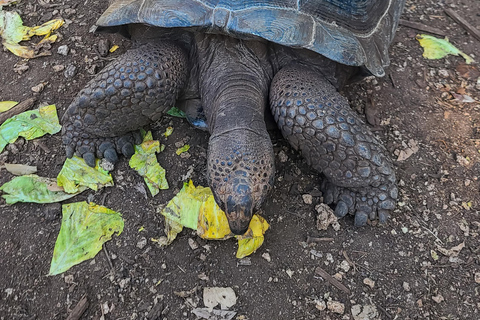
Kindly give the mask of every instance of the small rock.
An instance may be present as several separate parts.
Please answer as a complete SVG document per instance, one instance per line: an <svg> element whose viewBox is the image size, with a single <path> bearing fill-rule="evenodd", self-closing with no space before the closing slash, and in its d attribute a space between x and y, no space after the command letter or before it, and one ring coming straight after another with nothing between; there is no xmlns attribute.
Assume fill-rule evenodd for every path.
<svg viewBox="0 0 480 320"><path fill-rule="evenodd" d="M271 257L269 253L263 253L262 256L267 262L271 262Z"/></svg>
<svg viewBox="0 0 480 320"><path fill-rule="evenodd" d="M194 250L198 249L199 247L198 243L194 240L195 239L190 238L188 239L188 243L191 249Z"/></svg>
<svg viewBox="0 0 480 320"><path fill-rule="evenodd" d="M43 82L31 88L32 91L36 93L39 93L43 91L47 83L48 82Z"/></svg>
<svg viewBox="0 0 480 320"><path fill-rule="evenodd" d="M449 71L445 69L442 69L438 70L438 75L443 78L449 78L450 76L449 72L447 72Z"/></svg>
<svg viewBox="0 0 480 320"><path fill-rule="evenodd" d="M76 75L77 71L77 67L72 64L71 64L67 66L65 71L64 72L64 76L67 78L72 78Z"/></svg>
<svg viewBox="0 0 480 320"><path fill-rule="evenodd" d="M287 161L288 161L288 157L284 151L282 149L278 154L279 159L281 163L283 163Z"/></svg>
<svg viewBox="0 0 480 320"><path fill-rule="evenodd" d="M25 63L27 62L19 62L14 65L13 71L21 75L22 74L29 69L29 66Z"/></svg>
<svg viewBox="0 0 480 320"><path fill-rule="evenodd" d="M418 299L417 302L416 301L418 307L421 308L423 307L423 303L422 299Z"/></svg>
<svg viewBox="0 0 480 320"><path fill-rule="evenodd" d="M294 273L295 272L289 269L287 269L286 272L289 277L292 278L292 277Z"/></svg>
<svg viewBox="0 0 480 320"><path fill-rule="evenodd" d="M343 314L345 310L345 308L344 304L337 301L328 301L327 304L327 309L331 311L339 314Z"/></svg>
<svg viewBox="0 0 480 320"><path fill-rule="evenodd" d="M480 284L480 272L476 272L478 273L475 273L474 278L476 283L479 284Z"/></svg>
<svg viewBox="0 0 480 320"><path fill-rule="evenodd" d="M408 292L409 290L410 292L410 286L408 282L403 282L403 289Z"/></svg>
<svg viewBox="0 0 480 320"><path fill-rule="evenodd" d="M444 297L440 294L436 295L438 296L432 296L432 301L433 299L436 303L440 303L444 301Z"/></svg>
<svg viewBox="0 0 480 320"><path fill-rule="evenodd" d="M375 281L373 281L373 280L369 278L365 278L363 281L363 283L373 289L374 285L375 285Z"/></svg>
<svg viewBox="0 0 480 320"><path fill-rule="evenodd" d="M144 237L143 237L137 242L136 246L137 248L142 249L147 245L147 239Z"/></svg>
<svg viewBox="0 0 480 320"><path fill-rule="evenodd" d="M340 267L346 274L350 269L350 264L345 260L343 260L340 265Z"/></svg>
<svg viewBox="0 0 480 320"><path fill-rule="evenodd" d="M65 66L63 65L55 65L51 68L53 68L54 72L59 72L64 70L65 68Z"/></svg>
<svg viewBox="0 0 480 320"><path fill-rule="evenodd" d="M302 195L303 200L305 204L312 204L313 200L313 197L309 194L306 194Z"/></svg>
<svg viewBox="0 0 480 320"><path fill-rule="evenodd" d="M325 301L321 300L315 300L316 306L315 304L316 309L320 310L321 311L325 310L326 309L326 305Z"/></svg>
<svg viewBox="0 0 480 320"><path fill-rule="evenodd" d="M64 56L67 56L69 52L69 49L67 45L63 45L58 47L57 52L58 53Z"/></svg>
<svg viewBox="0 0 480 320"><path fill-rule="evenodd" d="M378 311L374 305L368 305L362 306L357 304L357 305L352 306L351 311L354 320L368 320L379 319Z"/></svg>
<svg viewBox="0 0 480 320"><path fill-rule="evenodd" d="M338 220L333 211L328 205L322 203L316 206L315 209L318 213L317 218L317 229L320 230L327 230L328 226L331 224L338 223L337 220Z"/></svg>

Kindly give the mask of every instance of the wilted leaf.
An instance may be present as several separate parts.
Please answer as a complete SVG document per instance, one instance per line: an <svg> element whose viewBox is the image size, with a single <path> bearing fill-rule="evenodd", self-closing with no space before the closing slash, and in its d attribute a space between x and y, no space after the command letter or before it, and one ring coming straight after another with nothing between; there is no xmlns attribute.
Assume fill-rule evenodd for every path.
<svg viewBox="0 0 480 320"><path fill-rule="evenodd" d="M66 271L71 267L84 261L93 258L101 250L103 243L111 239L114 233L121 234L124 227L124 222L120 214L108 208L91 203L81 202L67 204L62 206L62 223L60 231L56 241L52 260L49 275L55 275Z"/></svg>
<svg viewBox="0 0 480 320"><path fill-rule="evenodd" d="M2 38L2 42L5 47L6 48L16 55L28 59L52 54L49 52L36 53L34 48L20 45L19 42L29 40L32 36L37 35L41 36L45 34L45 38L41 42L47 41L52 42L56 40L56 37L51 37L51 32L59 28L65 22L61 19L57 19L49 21L41 25L32 28L23 26L23 22L19 14L16 12L3 11L0 5L0 35Z"/></svg>
<svg viewBox="0 0 480 320"><path fill-rule="evenodd" d="M21 136L28 140L30 140L42 136L47 133L54 134L60 131L61 127L58 119L55 105L50 105L34 110L27 111L7 119L0 127L0 151L1 153L7 144L15 142L18 137Z"/></svg>
<svg viewBox="0 0 480 320"><path fill-rule="evenodd" d="M470 64L475 61L469 56L458 49L448 41L448 38L442 39L436 38L432 36L423 34L421 35L417 35L416 39L418 40L420 44L424 49L423 57L430 59L439 59L443 58L448 55L461 55L465 59L467 64Z"/></svg>
<svg viewBox="0 0 480 320"><path fill-rule="evenodd" d="M168 127L163 135L167 138L168 137L173 133L173 127Z"/></svg>
<svg viewBox="0 0 480 320"><path fill-rule="evenodd" d="M169 188L169 186L165 176L166 172L164 168L159 165L156 157L156 153L160 152L160 144L158 140L153 140L151 132L147 132L141 145L135 145L135 153L131 158L129 162L130 167L136 170L144 179L153 197L158 193L160 189L164 190Z"/></svg>
<svg viewBox="0 0 480 320"><path fill-rule="evenodd" d="M167 114L171 116L183 118L186 118L186 113L181 110L175 107L173 107L167 111Z"/></svg>
<svg viewBox="0 0 480 320"><path fill-rule="evenodd" d="M459 74L462 77L469 80L474 80L479 78L480 76L480 71L477 66L464 64L460 64L456 66L456 70Z"/></svg>
<svg viewBox="0 0 480 320"><path fill-rule="evenodd" d="M7 194L1 196L6 200L7 204L13 204L17 202L51 203L58 202L68 199L83 191L84 189L80 189L76 194L69 194L62 191L51 191L53 190L59 190L55 180L56 179L40 177L36 175L26 175L17 177L6 183L1 186L0 190Z"/></svg>
<svg viewBox="0 0 480 320"><path fill-rule="evenodd" d="M439 259L437 252L433 250L431 250L430 253L431 253L431 257L436 261Z"/></svg>
<svg viewBox="0 0 480 320"><path fill-rule="evenodd" d="M95 191L104 186L113 186L113 180L110 174L99 166L100 161L96 158L96 164L95 168L88 166L82 158L75 156L71 158L67 158L57 178L58 185L63 187L67 193L76 193L83 185Z"/></svg>
<svg viewBox="0 0 480 320"><path fill-rule="evenodd" d="M3 112L7 111L12 108L16 105L18 104L18 102L12 101L0 101L0 113Z"/></svg>
<svg viewBox="0 0 480 320"><path fill-rule="evenodd" d="M185 145L181 147L176 150L176 154L179 155L185 152L187 152L190 148L190 146L189 145Z"/></svg>
<svg viewBox="0 0 480 320"><path fill-rule="evenodd" d="M20 164L13 164L5 163L5 169L11 173L18 176L23 175L33 174L37 172L37 168L36 166L32 166Z"/></svg>
<svg viewBox="0 0 480 320"><path fill-rule="evenodd" d="M183 226L196 230L198 235L205 239L227 239L234 236L229 227L225 213L219 208L215 201L210 188L206 188L199 186L196 188L191 180L189 183L185 183L182 189L167 205L160 213L165 216L165 229L168 239L164 244L169 244L175 237L177 233L181 231ZM237 253L237 258L242 258L256 251L262 244L264 239L263 235L270 225L263 218L258 215L254 215L250 223L248 231L243 236L235 236L238 240L239 247Z"/></svg>

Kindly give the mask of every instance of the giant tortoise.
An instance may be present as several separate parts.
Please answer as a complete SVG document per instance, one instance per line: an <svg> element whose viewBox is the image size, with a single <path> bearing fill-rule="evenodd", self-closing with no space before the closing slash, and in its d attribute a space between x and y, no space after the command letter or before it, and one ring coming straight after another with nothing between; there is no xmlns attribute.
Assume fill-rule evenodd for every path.
<svg viewBox="0 0 480 320"><path fill-rule="evenodd" d="M355 215L355 224L361 226L369 220L385 221L396 204L397 190L394 170L387 151L338 90L354 75L363 74L384 75L384 67L389 64L388 48L394 36L404 0L114 0L97 22L99 31L120 32L134 40L132 48L99 72L75 98L64 115L63 138L67 156L79 155L92 167L97 156L116 163L119 153L129 157L140 140L138 129L157 120L174 105L203 113L210 135L207 160L207 177L216 201L226 214L232 231L236 234L244 233L254 212L261 207L274 183L274 153L264 118L268 106L279 128L292 147L299 150L308 163L323 175L321 184L325 202L333 207L337 216Z"/></svg>

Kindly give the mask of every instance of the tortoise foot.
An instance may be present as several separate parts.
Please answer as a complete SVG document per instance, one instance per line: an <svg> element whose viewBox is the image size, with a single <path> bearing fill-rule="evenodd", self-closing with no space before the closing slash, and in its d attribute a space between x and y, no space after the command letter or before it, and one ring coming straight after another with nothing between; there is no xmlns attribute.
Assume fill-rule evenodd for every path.
<svg viewBox="0 0 480 320"><path fill-rule="evenodd" d="M155 42L142 45L127 52L108 65L95 76L77 96L67 109L63 117L63 125L62 134L67 156L71 157L75 154L82 156L90 166L95 166L95 155L99 158L105 158L112 162L117 161L118 155L122 154L128 157L134 153L133 145L141 142L141 136L136 130L159 119L168 108L174 105L176 100L186 81L187 75L187 57L183 49L172 43Z"/></svg>
<svg viewBox="0 0 480 320"><path fill-rule="evenodd" d="M336 216L340 218L350 214L355 216L355 226L365 226L368 220L372 221L377 220L381 223L385 223L388 219L391 212L395 207L398 192L395 185L383 185L379 187L353 188L340 187L334 184L325 178L321 185L321 189L323 193L324 202L335 207L334 211Z"/></svg>
<svg viewBox="0 0 480 320"><path fill-rule="evenodd" d="M275 77L271 87L270 102L273 114L283 134L294 148L300 151L309 164L326 178L323 184L324 200L327 204L335 205L335 214L340 217L349 213L355 215L355 225L365 225L368 219L386 222L390 211L394 209L397 197L395 172L387 151L356 113L352 111L348 103L321 74L300 65L292 65L280 70Z"/></svg>
<svg viewBox="0 0 480 320"><path fill-rule="evenodd" d="M128 158L134 154L134 145L142 143L142 138L139 131L133 131L118 137L90 137L84 133L76 131L73 125L68 125L65 128L62 140L65 147L67 157L71 158L74 154L80 157L82 157L89 166L94 167L96 158L104 158L110 162L115 163L118 161L119 155L123 155Z"/></svg>

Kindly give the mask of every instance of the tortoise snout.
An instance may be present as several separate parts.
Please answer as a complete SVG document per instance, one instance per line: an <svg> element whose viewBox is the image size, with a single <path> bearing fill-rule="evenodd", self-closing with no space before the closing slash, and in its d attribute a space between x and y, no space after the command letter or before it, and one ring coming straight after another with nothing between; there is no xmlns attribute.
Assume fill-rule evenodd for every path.
<svg viewBox="0 0 480 320"><path fill-rule="evenodd" d="M225 210L231 231L236 235L241 235L245 234L249 227L250 221L253 215L254 201L251 194L243 194L235 196L230 195L227 200Z"/></svg>

